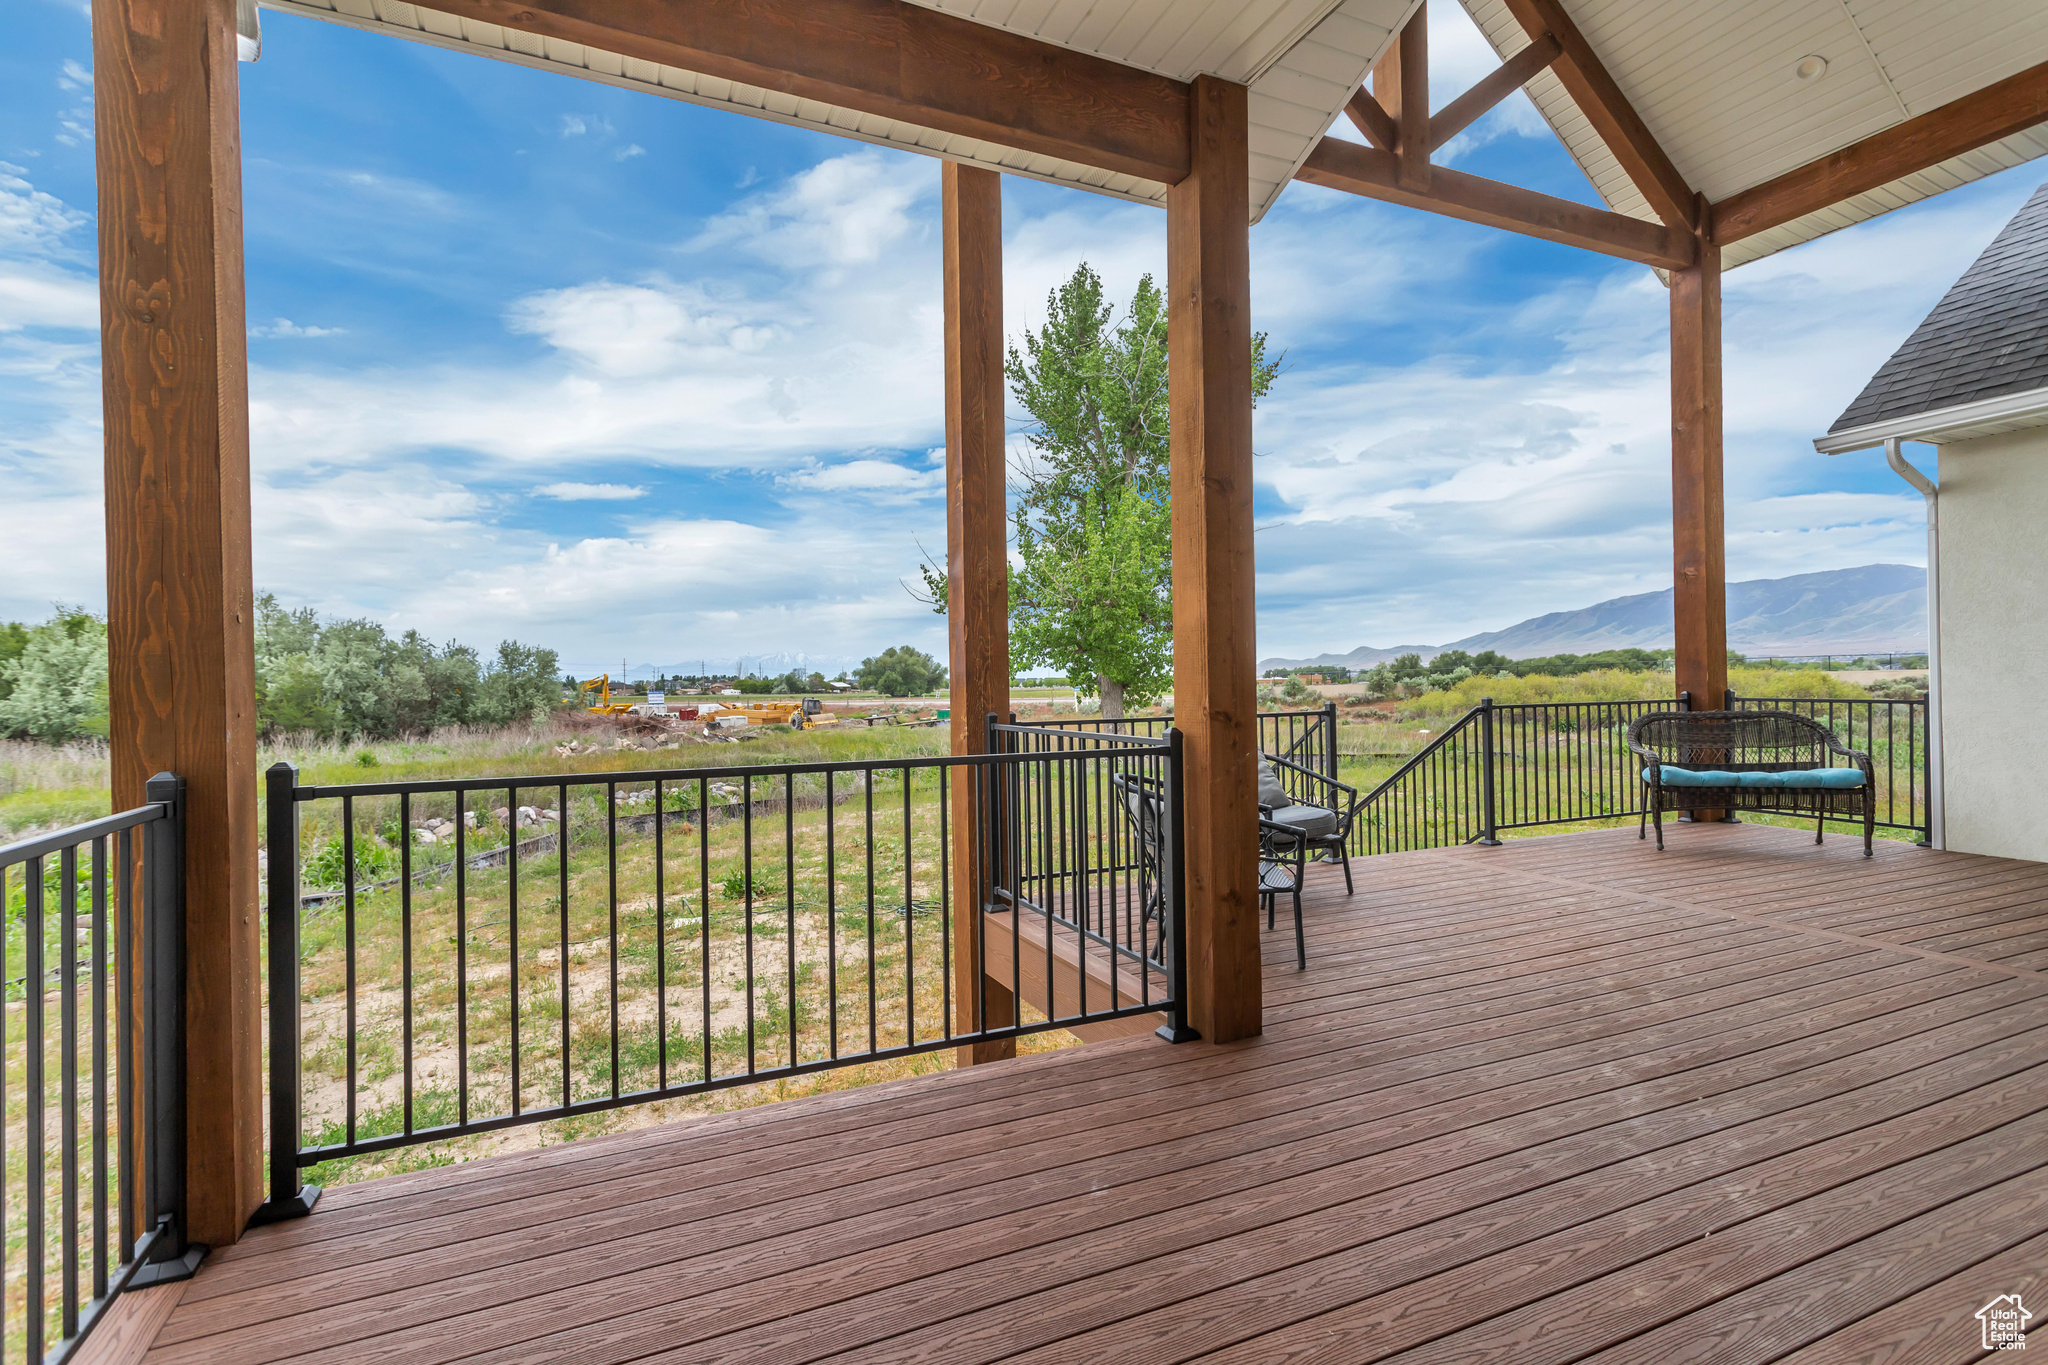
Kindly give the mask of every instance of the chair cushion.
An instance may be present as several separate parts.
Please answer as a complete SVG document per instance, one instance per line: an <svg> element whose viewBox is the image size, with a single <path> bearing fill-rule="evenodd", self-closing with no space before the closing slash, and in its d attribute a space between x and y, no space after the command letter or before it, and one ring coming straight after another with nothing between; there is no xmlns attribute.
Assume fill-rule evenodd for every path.
<svg viewBox="0 0 2048 1365"><path fill-rule="evenodd" d="M1817 769L1789 770L1776 774L1782 787L1800 789L1855 789L1865 785L1865 775L1860 768L1833 767Z"/></svg>
<svg viewBox="0 0 2048 1365"><path fill-rule="evenodd" d="M1731 772L1719 770L1694 770L1666 765L1661 770L1663 786L1672 787L1723 787L1801 789L1854 789L1864 785L1864 773L1857 768L1835 768ZM1656 770L1647 768L1642 773L1646 781L1656 777Z"/></svg>
<svg viewBox="0 0 2048 1365"><path fill-rule="evenodd" d="M1291 804L1284 804L1268 812L1267 819L1295 830L1310 838L1326 837L1335 833L1338 825L1338 815L1333 811L1315 806Z"/></svg>
<svg viewBox="0 0 2048 1365"><path fill-rule="evenodd" d="M1718 770L1693 770L1666 765L1661 768L1661 780L1663 785L1669 787L1733 787L1739 785L1737 774ZM1647 781L1655 780L1658 776L1659 769L1645 767L1642 778Z"/></svg>
<svg viewBox="0 0 2048 1365"><path fill-rule="evenodd" d="M1287 807L1293 804L1293 800L1280 780L1276 769L1268 762L1261 762L1259 766L1257 803L1262 807L1275 808Z"/></svg>

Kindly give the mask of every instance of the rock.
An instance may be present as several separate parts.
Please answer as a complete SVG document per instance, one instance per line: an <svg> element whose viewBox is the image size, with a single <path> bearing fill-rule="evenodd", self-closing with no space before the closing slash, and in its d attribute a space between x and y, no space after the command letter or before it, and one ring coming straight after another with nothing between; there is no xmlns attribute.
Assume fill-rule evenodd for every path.
<svg viewBox="0 0 2048 1365"><path fill-rule="evenodd" d="M426 828L419 828L414 830L414 835L417 842L423 844L433 844L439 841L434 831Z"/></svg>

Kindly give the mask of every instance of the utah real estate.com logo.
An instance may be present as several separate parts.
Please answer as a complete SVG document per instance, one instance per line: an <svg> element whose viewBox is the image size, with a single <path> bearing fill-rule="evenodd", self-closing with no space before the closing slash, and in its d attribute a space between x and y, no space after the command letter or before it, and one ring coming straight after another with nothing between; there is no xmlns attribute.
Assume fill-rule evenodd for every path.
<svg viewBox="0 0 2048 1365"><path fill-rule="evenodd" d="M1982 1326L1982 1345L1985 1350L2024 1350L2026 1346L2026 1323L2033 1315L2024 1307L2019 1294L2000 1295L1975 1313Z"/></svg>

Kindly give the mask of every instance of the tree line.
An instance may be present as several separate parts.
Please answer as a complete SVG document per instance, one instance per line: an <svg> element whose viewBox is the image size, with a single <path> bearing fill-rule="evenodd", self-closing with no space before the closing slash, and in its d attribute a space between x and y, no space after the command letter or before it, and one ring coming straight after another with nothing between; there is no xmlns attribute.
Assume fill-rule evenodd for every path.
<svg viewBox="0 0 2048 1365"><path fill-rule="evenodd" d="M422 734L447 725L497 726L543 718L561 702L556 651L506 639L488 656L454 640L438 645L413 629L396 636L366 618L325 620L311 607L289 609L267 592L256 600L255 675L258 721L264 735L305 734L325 740L352 737L383 739ZM103 619L78 607L61 605L42 623L0 622L0 737L58 743L108 734L106 627Z"/></svg>

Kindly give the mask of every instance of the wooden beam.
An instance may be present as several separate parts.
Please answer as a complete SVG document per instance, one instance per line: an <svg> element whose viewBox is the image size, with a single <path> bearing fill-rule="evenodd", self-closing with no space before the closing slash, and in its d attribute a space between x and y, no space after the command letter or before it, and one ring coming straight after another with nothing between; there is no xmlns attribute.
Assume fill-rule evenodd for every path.
<svg viewBox="0 0 2048 1365"><path fill-rule="evenodd" d="M1429 127L1428 148L1433 153L1540 72L1555 62L1562 50L1556 38L1547 32L1431 116Z"/></svg>
<svg viewBox="0 0 2048 1365"><path fill-rule="evenodd" d="M1366 131L1377 147L1394 154L1401 185L1412 190L1426 190L1430 171L1428 141L1427 23L1426 4L1419 7L1376 64L1372 74L1371 102L1377 106L1378 117L1373 120L1379 132ZM1354 115L1354 123L1366 130L1358 116Z"/></svg>
<svg viewBox="0 0 2048 1365"><path fill-rule="evenodd" d="M1298 180L1660 267L1675 268L1692 263L1694 250L1693 235L1646 221L1441 167L1433 168L1430 191L1418 194L1399 185L1395 158L1389 154L1325 136L1294 175Z"/></svg>
<svg viewBox="0 0 2048 1365"><path fill-rule="evenodd" d="M1354 92L1344 109L1357 129L1376 148L1386 151L1393 151L1398 141L1398 126L1379 103L1375 95L1363 87Z"/></svg>
<svg viewBox="0 0 2048 1365"><path fill-rule="evenodd" d="M1701 241L1696 265L1672 271L1670 293L1673 551L1677 690L1690 693L1694 709L1717 710L1724 706L1728 679L1724 540L1722 365L1720 251L1711 242Z"/></svg>
<svg viewBox="0 0 2048 1365"><path fill-rule="evenodd" d="M102 333L108 588L108 677L114 808L138 806L148 777L163 770L186 781L187 1236L215 1246L234 1242L263 1196L263 1087L257 890L256 765L245 322L235 10L232 0L99 0L92 7Z"/></svg>
<svg viewBox="0 0 2048 1365"><path fill-rule="evenodd" d="M1669 225L1690 231L1697 224L1695 195L1633 109L1558 0L1504 0L1510 11L1533 40L1547 33L1556 37L1562 50L1556 68L1562 84L1659 217Z"/></svg>
<svg viewBox="0 0 2048 1365"><path fill-rule="evenodd" d="M1187 174L1187 88L1184 83L901 0L432 0L436 10L526 33L581 44L866 113L1170 184Z"/></svg>
<svg viewBox="0 0 2048 1365"><path fill-rule="evenodd" d="M1714 239L1723 246L1792 221L2048 121L2048 63L2042 63L1721 201L1712 210Z"/></svg>
<svg viewBox="0 0 2048 1365"><path fill-rule="evenodd" d="M1225 1043L1260 1033L1262 984L1257 893L1255 645L1247 89L1204 75L1196 80L1191 96L1192 170L1168 194L1169 362L1174 618L1174 711L1184 735L1186 955L1190 1023L1204 1038Z"/></svg>
<svg viewBox="0 0 2048 1365"><path fill-rule="evenodd" d="M1002 308L1001 178L998 172L948 161L942 165L942 208L951 746L955 755L987 752L985 718L991 713L1007 717L1009 708L1007 522L1005 496L1004 347ZM988 1026L1008 1025L1016 1018L1008 968L998 977L984 957L980 933L991 886L984 836L988 821L989 788L964 769L956 771L951 793L954 1028L967 1033ZM961 1045L957 1061L966 1066L1015 1056L1015 1039Z"/></svg>
<svg viewBox="0 0 2048 1365"><path fill-rule="evenodd" d="M1396 148L1398 182L1411 191L1427 191L1430 181L1428 50L1427 3L1419 4L1397 40L1399 79L1399 136Z"/></svg>

